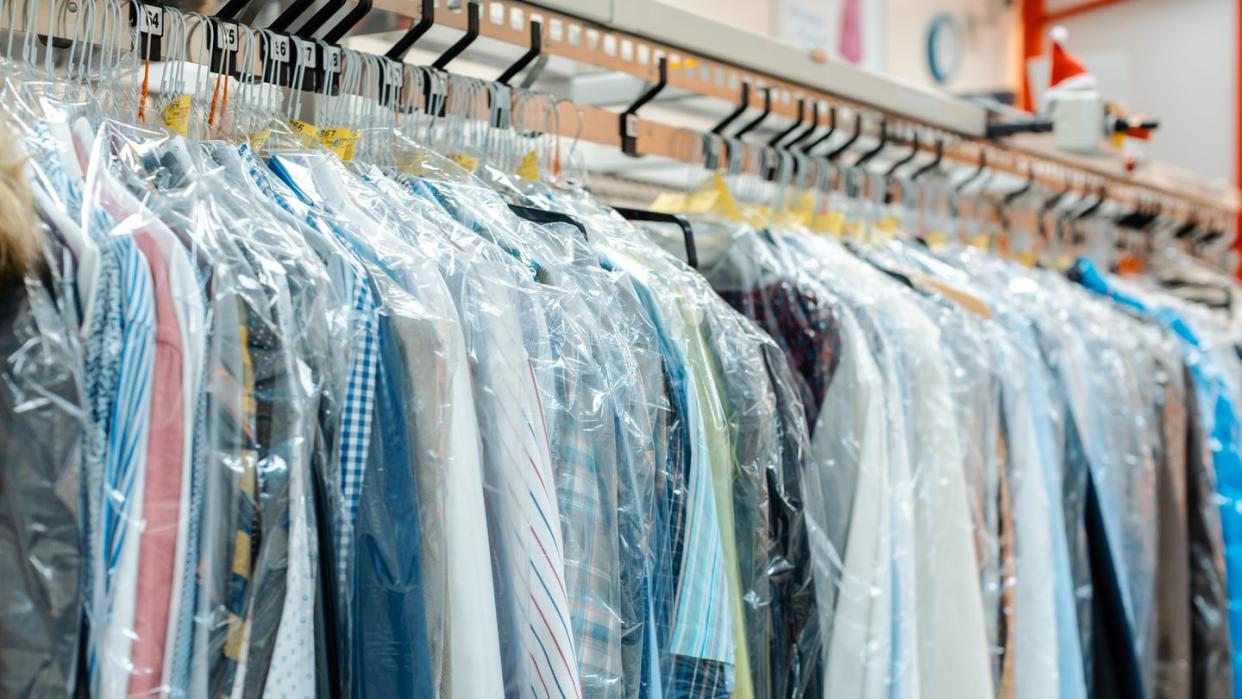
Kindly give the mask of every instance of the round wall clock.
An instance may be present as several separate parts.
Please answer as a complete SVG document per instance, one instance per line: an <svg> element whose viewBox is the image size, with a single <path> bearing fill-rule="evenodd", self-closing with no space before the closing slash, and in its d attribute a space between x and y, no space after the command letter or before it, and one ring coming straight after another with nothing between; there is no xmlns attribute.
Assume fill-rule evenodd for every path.
<svg viewBox="0 0 1242 699"><path fill-rule="evenodd" d="M928 27L926 44L928 65L933 78L939 84L947 84L955 78L960 70L964 53L964 30L959 20L949 12L942 12L933 17Z"/></svg>

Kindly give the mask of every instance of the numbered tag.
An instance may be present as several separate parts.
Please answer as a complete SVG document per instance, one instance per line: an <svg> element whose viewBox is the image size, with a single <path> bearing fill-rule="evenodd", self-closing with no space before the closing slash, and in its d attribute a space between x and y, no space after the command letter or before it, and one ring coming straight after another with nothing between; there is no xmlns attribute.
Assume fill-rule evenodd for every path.
<svg viewBox="0 0 1242 699"><path fill-rule="evenodd" d="M304 69L315 69L317 66L317 53L313 43L299 39L295 37L293 40L298 51L299 63Z"/></svg>
<svg viewBox="0 0 1242 699"><path fill-rule="evenodd" d="M327 70L335 74L340 74L342 65L342 53L340 48L329 46L325 48L325 53L327 66Z"/></svg>
<svg viewBox="0 0 1242 699"><path fill-rule="evenodd" d="M237 24L226 23L219 26L219 30L217 34L217 48L221 50L234 52L238 50L239 46L239 35Z"/></svg>
<svg viewBox="0 0 1242 699"><path fill-rule="evenodd" d="M387 82L390 86L399 87L403 84L403 64L390 61L387 65Z"/></svg>
<svg viewBox="0 0 1242 699"><path fill-rule="evenodd" d="M142 5L139 17L139 32L156 36L162 36L164 32L164 19L163 8L156 6L146 5Z"/></svg>
<svg viewBox="0 0 1242 699"><path fill-rule="evenodd" d="M277 35L270 36L270 50L271 54L270 59L280 63L288 63L291 56L291 49L289 37Z"/></svg>

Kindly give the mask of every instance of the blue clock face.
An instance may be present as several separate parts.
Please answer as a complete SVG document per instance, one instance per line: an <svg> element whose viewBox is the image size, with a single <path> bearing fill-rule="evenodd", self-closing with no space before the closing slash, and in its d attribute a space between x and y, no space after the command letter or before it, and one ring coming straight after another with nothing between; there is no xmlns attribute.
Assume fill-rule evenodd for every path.
<svg viewBox="0 0 1242 699"><path fill-rule="evenodd" d="M946 12L936 15L930 22L927 35L927 55L928 65L933 78L939 84L947 84L956 77L960 69L963 57L964 34L961 23L952 14Z"/></svg>

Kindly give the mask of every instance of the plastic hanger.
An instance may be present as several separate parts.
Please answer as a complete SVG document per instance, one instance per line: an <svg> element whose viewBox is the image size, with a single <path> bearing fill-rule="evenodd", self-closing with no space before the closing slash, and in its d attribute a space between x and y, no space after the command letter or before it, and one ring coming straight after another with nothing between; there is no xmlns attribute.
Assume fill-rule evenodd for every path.
<svg viewBox="0 0 1242 699"><path fill-rule="evenodd" d="M688 265L692 268L697 268L698 264L696 248L692 226L686 217L678 215L633 208L619 207L615 209L623 218L632 221L636 221L673 224L679 227L682 231Z"/></svg>

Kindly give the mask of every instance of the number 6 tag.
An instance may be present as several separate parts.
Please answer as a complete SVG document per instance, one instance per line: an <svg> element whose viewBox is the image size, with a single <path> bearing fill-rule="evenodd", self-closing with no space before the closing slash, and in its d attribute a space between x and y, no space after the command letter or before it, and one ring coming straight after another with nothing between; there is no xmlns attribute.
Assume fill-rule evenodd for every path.
<svg viewBox="0 0 1242 699"><path fill-rule="evenodd" d="M271 59L280 63L289 63L291 53L289 37L277 35L273 35L270 43Z"/></svg>

